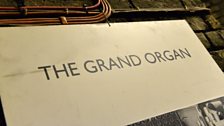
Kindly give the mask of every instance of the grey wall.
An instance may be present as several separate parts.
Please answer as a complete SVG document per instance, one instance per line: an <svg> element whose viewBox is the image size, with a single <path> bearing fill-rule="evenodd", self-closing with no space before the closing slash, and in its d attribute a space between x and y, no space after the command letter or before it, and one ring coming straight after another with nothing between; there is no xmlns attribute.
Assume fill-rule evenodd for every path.
<svg viewBox="0 0 224 126"><path fill-rule="evenodd" d="M211 8L213 14L215 18L219 20L224 27L224 0L204 0L209 8Z"/></svg>

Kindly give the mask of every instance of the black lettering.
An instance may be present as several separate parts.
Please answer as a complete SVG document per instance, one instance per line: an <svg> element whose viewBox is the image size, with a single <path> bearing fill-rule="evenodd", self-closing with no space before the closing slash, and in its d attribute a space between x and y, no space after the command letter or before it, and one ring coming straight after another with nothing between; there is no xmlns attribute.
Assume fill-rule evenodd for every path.
<svg viewBox="0 0 224 126"><path fill-rule="evenodd" d="M191 57L191 55L185 47L185 51L182 50L181 49L179 49L180 52L185 59L185 55L187 55L188 57ZM185 55L184 54L185 54Z"/></svg>
<svg viewBox="0 0 224 126"><path fill-rule="evenodd" d="M73 72L78 70L78 68L76 67L71 67L77 63L73 62L72 63L68 63L68 66L70 70L72 76L80 75L81 74L77 72L75 73Z"/></svg>
<svg viewBox="0 0 224 126"><path fill-rule="evenodd" d="M141 64L141 60L138 56L134 55L129 55L129 57L133 65L133 66L137 66ZM134 57L136 60L133 60ZM135 62L136 61L138 62Z"/></svg>
<svg viewBox="0 0 224 126"><path fill-rule="evenodd" d="M125 61L122 59L118 57L117 58L121 67L122 68L123 68L123 64L121 63L124 63L129 66L131 67L132 66L127 56L125 56L126 61Z"/></svg>
<svg viewBox="0 0 224 126"><path fill-rule="evenodd" d="M174 60L173 54L172 56L170 53L171 52L167 50L163 52L163 54L166 59L171 61Z"/></svg>
<svg viewBox="0 0 224 126"><path fill-rule="evenodd" d="M178 58L176 57L184 58L175 50L173 50L173 51L175 58L176 59Z"/></svg>
<svg viewBox="0 0 224 126"><path fill-rule="evenodd" d="M112 67L115 66L120 69L120 66L111 58L109 58L109 69L112 70Z"/></svg>
<svg viewBox="0 0 224 126"><path fill-rule="evenodd" d="M95 61L89 60L85 62L84 65L85 70L91 73L96 73L98 70L96 66L91 66L91 71L87 66L87 64L91 63L95 63L93 62Z"/></svg>
<svg viewBox="0 0 224 126"><path fill-rule="evenodd" d="M157 60L155 56L151 53L146 53L145 56L146 61L150 63L156 63ZM153 59L151 61L149 57L150 55Z"/></svg>
<svg viewBox="0 0 224 126"><path fill-rule="evenodd" d="M106 69L107 70L111 70L104 65L104 61L101 59L97 59L96 61L99 67L100 71L103 71L102 67Z"/></svg>
<svg viewBox="0 0 224 126"><path fill-rule="evenodd" d="M63 68L64 69L58 70L57 70L55 65L53 65L53 67L56 77L59 78L59 74L57 73L61 72L65 72L66 76L69 77L68 71L67 70L65 64L62 64Z"/></svg>
<svg viewBox="0 0 224 126"><path fill-rule="evenodd" d="M162 56L160 52L155 52L155 54L157 58L159 61L160 62L162 61L159 59L163 59L161 60L166 61Z"/></svg>
<svg viewBox="0 0 224 126"><path fill-rule="evenodd" d="M50 66L40 66L42 67L38 67L38 69L43 69L45 73L47 80L51 80L50 79L47 69L52 67Z"/></svg>

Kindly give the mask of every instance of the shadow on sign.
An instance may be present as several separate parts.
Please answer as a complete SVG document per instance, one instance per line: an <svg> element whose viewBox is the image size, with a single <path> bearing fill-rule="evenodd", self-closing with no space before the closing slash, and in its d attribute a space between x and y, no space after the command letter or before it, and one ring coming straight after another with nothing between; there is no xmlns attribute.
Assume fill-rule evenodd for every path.
<svg viewBox="0 0 224 126"><path fill-rule="evenodd" d="M1 100L1 96L0 98L0 126L6 126L6 123L4 115L3 108Z"/></svg>

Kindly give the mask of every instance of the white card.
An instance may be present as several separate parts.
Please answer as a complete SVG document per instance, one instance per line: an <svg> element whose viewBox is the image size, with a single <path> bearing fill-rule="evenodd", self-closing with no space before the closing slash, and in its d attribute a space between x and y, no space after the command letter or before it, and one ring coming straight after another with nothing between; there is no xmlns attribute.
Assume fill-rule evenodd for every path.
<svg viewBox="0 0 224 126"><path fill-rule="evenodd" d="M142 22L124 23L112 23L110 28L107 24L74 25L62 26L15 27L4 28L0 28L0 93L6 120L8 126L116 126L125 125L157 115L178 109L217 97L224 95L224 81L223 74L184 19L175 21Z"/></svg>

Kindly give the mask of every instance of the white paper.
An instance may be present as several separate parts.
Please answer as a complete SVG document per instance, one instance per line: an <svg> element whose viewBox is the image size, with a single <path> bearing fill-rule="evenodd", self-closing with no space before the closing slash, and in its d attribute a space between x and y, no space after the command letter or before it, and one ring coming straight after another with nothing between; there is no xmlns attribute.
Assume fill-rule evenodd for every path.
<svg viewBox="0 0 224 126"><path fill-rule="evenodd" d="M112 23L110 27L106 24L75 25L61 26L19 27L0 28L0 93L6 119L8 126L117 126L130 124L153 116L189 106L204 101L224 95L224 81L223 74L199 40L186 22L182 20L175 21L142 22L124 23ZM150 54L160 53L161 55L166 51L170 51L166 54L174 55L173 49L177 52L180 49L190 52L190 56L185 55L185 58L177 56L175 60L158 61L158 58L155 63L148 63L145 56L148 52L148 61L153 61L153 57L150 57ZM142 64L135 66L124 65L120 70L117 65L109 65L109 57L118 64L117 57L124 58L129 56L134 55L140 58ZM97 72L90 73L85 69L84 65L87 61L91 61L87 65L89 70L94 71L94 65L97 66L96 59L101 65L103 60L107 69L101 66L102 72L99 67ZM58 80L53 69L53 65L58 69L62 69L64 64L68 71L68 78L65 73L60 72ZM48 71L49 81L43 69L38 69L38 67L50 65ZM77 70L72 70L75 74L79 73L80 75L72 76L68 68L68 62L72 68L77 68ZM138 59L133 57L131 57L137 65Z"/></svg>

